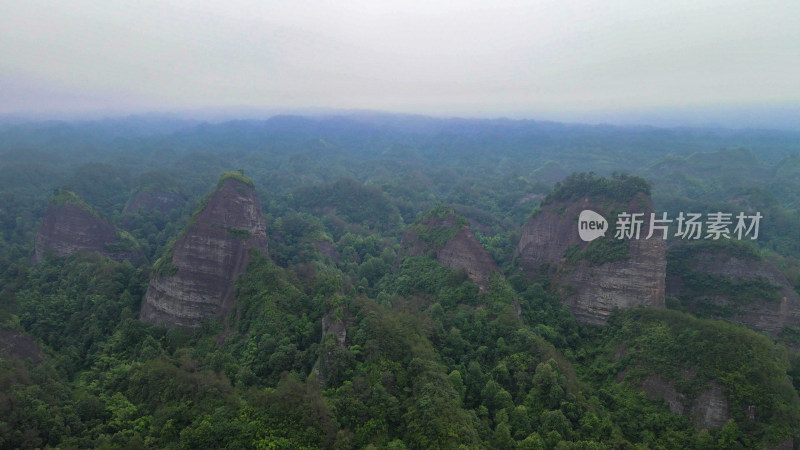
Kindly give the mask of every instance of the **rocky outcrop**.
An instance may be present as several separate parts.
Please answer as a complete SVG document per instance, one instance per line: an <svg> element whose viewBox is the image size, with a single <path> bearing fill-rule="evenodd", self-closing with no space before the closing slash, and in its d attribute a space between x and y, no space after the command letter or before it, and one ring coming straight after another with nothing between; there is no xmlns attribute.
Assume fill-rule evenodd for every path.
<svg viewBox="0 0 800 450"><path fill-rule="evenodd" d="M647 395L650 400L660 399L667 403L672 413L682 415L686 413L687 397L676 389L673 383L667 382L659 375L650 375L643 380L642 385L642 389Z"/></svg>
<svg viewBox="0 0 800 450"><path fill-rule="evenodd" d="M690 408L691 416L697 428L701 429L720 428L730 419L729 404L727 397L724 395L722 386L715 381L711 381L708 388L702 392L700 396L694 400Z"/></svg>
<svg viewBox="0 0 800 450"><path fill-rule="evenodd" d="M173 246L154 266L154 275L150 281L141 310L140 318L145 321L167 326L196 327L205 319L227 314L234 306L234 285L236 278L244 272L250 259L250 249L256 249L268 254L268 244L265 224L260 205L251 182L239 173L222 175L217 189L207 200L205 205L195 216Z"/></svg>
<svg viewBox="0 0 800 450"><path fill-rule="evenodd" d="M678 244L669 249L669 268L667 278L667 296L678 298L687 309L698 314L739 323L757 331L764 331L775 337L787 326L800 326L800 298L782 272L772 263L740 245L699 242L692 245Z"/></svg>
<svg viewBox="0 0 800 450"><path fill-rule="evenodd" d="M674 414L689 415L697 430L704 429L721 428L730 419L729 402L720 385L714 381L709 382L707 388L696 398L692 400L677 390L674 384L663 379L658 375L649 375L642 383L642 389L651 400L660 399L665 401Z"/></svg>
<svg viewBox="0 0 800 450"><path fill-rule="evenodd" d="M71 191L57 191L49 204L35 239L35 250L33 262L37 263L49 254L60 257L83 251L99 253L117 261L129 260L136 263L144 261L144 257L134 239L123 232L116 230L109 222L102 218Z"/></svg>
<svg viewBox="0 0 800 450"><path fill-rule="evenodd" d="M451 208L440 207L431 211L405 232L401 243L402 251L400 255L417 256L431 254L442 264L454 270L464 270L472 281L476 283L482 291L488 288L490 277L493 272L499 272L499 268L494 260L488 252L477 240L467 220L455 214Z"/></svg>
<svg viewBox="0 0 800 450"><path fill-rule="evenodd" d="M492 272L499 272L499 268L491 256L476 239L471 228L467 226L463 226L458 232L455 237L447 242L442 248L437 251L437 258L442 264L455 270L465 270L470 278L480 287L484 289L488 288L489 284L489 279Z"/></svg>
<svg viewBox="0 0 800 450"><path fill-rule="evenodd" d="M530 276L543 272L552 277L555 286L561 293L565 302L580 322L604 325L611 311L640 305L660 308L664 306L666 265L665 244L660 231L656 231L650 239L645 239L648 234L652 202L646 193L640 192L625 201L617 200L601 195L590 195L546 202L537 213L532 216L524 226L515 256L519 257L522 268ZM580 240L578 229L578 216L586 208L604 216L612 228L619 212L644 213L640 238L619 241L610 230L603 236L589 243Z"/></svg>
<svg viewBox="0 0 800 450"><path fill-rule="evenodd" d="M343 306L332 309L322 316L322 333L320 358L314 369L320 388L330 382L337 384L343 382L344 368L353 365L355 361L354 356L347 348L347 332L355 320L348 308Z"/></svg>
<svg viewBox="0 0 800 450"><path fill-rule="evenodd" d="M13 357L30 360L34 364L39 364L42 360L43 353L41 348L33 339L22 332L4 328L0 328L0 356L7 358Z"/></svg>
<svg viewBox="0 0 800 450"><path fill-rule="evenodd" d="M153 190L139 190L133 194L124 209L124 213L133 213L142 210L150 211L154 209L163 213L167 213L185 204L187 199L178 194Z"/></svg>
<svg viewBox="0 0 800 450"><path fill-rule="evenodd" d="M335 336L336 342L339 347L345 347L347 335L347 329L353 324L353 317L348 308L345 307L341 309L341 313L337 315L333 310L323 315L322 322L322 342L324 343L326 336L330 334Z"/></svg>

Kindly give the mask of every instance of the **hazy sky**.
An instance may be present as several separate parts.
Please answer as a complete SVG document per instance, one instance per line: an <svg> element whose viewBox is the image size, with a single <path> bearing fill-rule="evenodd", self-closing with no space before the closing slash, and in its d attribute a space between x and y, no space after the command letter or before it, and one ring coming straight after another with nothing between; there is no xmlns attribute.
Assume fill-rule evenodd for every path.
<svg viewBox="0 0 800 450"><path fill-rule="evenodd" d="M349 108L476 116L566 114L574 112L643 110L663 108L800 105L800 1L682 1L416 1L227 1L0 0L0 113L59 110L170 110L213 107L295 108Z"/></svg>

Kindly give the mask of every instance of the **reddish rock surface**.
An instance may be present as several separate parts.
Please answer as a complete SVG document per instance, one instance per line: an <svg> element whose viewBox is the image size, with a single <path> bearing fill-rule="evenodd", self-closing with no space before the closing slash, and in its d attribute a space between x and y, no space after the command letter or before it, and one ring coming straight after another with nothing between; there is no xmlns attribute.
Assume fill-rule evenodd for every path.
<svg viewBox="0 0 800 450"><path fill-rule="evenodd" d="M565 303L580 321L585 323L604 324L613 309L625 309L639 305L662 308L665 300L666 254L664 241L660 232L656 232L651 239L645 239L648 232L650 214L653 210L650 197L640 192L629 202L621 204L600 198L586 198L570 202L555 202L543 206L541 211L524 225L516 253L524 270L531 275L545 269L563 294ZM617 215L611 216L611 211L643 212L645 221L640 239L631 239L629 243L629 257L596 265L583 260L574 265L566 263L565 250L578 246L585 248L587 244L580 239L578 232L578 216L587 208L605 216L611 226Z"/></svg>
<svg viewBox="0 0 800 450"><path fill-rule="evenodd" d="M681 415L689 415L697 430L706 429L720 429L730 418L730 405L721 385L714 381L709 382L708 387L696 398L692 400L677 390L674 383L663 380L658 374L649 376L642 382L642 389L651 400L660 399L665 401L673 413Z"/></svg>
<svg viewBox="0 0 800 450"><path fill-rule="evenodd" d="M342 310L341 318L337 319L331 310L322 316L322 341L324 344L325 337L329 334L336 336L336 341L339 346L344 347L346 343L347 334L347 330L353 323L354 319L348 308L344 307Z"/></svg>
<svg viewBox="0 0 800 450"><path fill-rule="evenodd" d="M501 272L496 263L489 253L477 240L468 223L460 224L454 214L449 214L442 218L432 217L420 225L430 228L441 227L451 228L458 227L455 235L440 246L433 245L419 238L413 227L408 229L404 234L401 246L403 250L400 255L418 256L434 252L437 260L444 265L455 270L465 270L470 279L474 282L483 290L488 289L491 272Z"/></svg>
<svg viewBox="0 0 800 450"><path fill-rule="evenodd" d="M109 223L80 205L69 203L64 203L60 205L50 202L35 239L35 250L33 262L38 263L48 254L63 257L80 251L95 252L118 261L128 260L139 263L145 259L139 250L123 250L115 249L115 245L120 243L116 229Z"/></svg>
<svg viewBox="0 0 800 450"><path fill-rule="evenodd" d="M746 305L736 305L723 293L693 298L689 298L682 275L671 270L667 277L667 295L684 299L690 303L703 300L725 307L732 307L738 311L730 317L718 317L721 319L742 324L756 331L765 331L775 337L787 326L800 326L800 298L782 272L769 261L758 257L745 257L733 255L723 249L702 251L692 257L690 261L684 261L690 269L699 273L718 276L735 282L762 279L777 287L778 301L761 298L754 298Z"/></svg>
<svg viewBox="0 0 800 450"><path fill-rule="evenodd" d="M437 258L442 264L455 270L465 269L470 279L483 289L488 288L491 273L500 271L495 261L482 245L477 241L471 228L466 226L460 229L454 238L448 241L442 248L437 251Z"/></svg>
<svg viewBox="0 0 800 450"><path fill-rule="evenodd" d="M4 328L0 328L0 355L7 357L13 357L30 360L33 364L39 364L42 360L43 352L39 345L30 337L21 332Z"/></svg>
<svg viewBox="0 0 800 450"><path fill-rule="evenodd" d="M141 320L167 326L198 327L203 319L226 315L234 305L234 283L238 276L245 272L250 256L249 249L254 248L268 254L266 227L259 202L252 186L233 178L227 178L208 200L206 205L176 242L172 250L171 263L178 270L171 276L155 276L151 279L140 313Z"/></svg>

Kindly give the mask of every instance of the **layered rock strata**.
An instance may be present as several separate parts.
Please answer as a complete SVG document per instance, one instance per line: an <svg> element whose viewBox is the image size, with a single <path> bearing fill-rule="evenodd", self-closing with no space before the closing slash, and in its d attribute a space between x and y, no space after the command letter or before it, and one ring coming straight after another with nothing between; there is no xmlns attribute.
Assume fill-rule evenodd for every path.
<svg viewBox="0 0 800 450"><path fill-rule="evenodd" d="M416 224L408 229L404 234L401 245L403 250L400 255L417 256L431 254L442 264L454 270L464 270L472 281L476 283L482 291L488 288L491 274L500 271L495 261L485 248L478 242L468 222L463 218L457 215L449 208L437 208L425 216Z"/></svg>
<svg viewBox="0 0 800 450"><path fill-rule="evenodd" d="M530 277L540 272L549 275L563 296L565 303L582 323L604 324L612 311L640 305L661 308L665 303L666 248L662 233L658 230L648 239L650 215L653 211L651 199L641 191L625 203L598 196L584 196L578 200L549 202L524 225L515 256L519 257L522 268ZM591 242L585 242L580 238L578 218L583 210L591 210L604 216L610 225L606 235ZM623 239L628 242L617 242L611 229L619 212L643 213L640 239Z"/></svg>
<svg viewBox="0 0 800 450"><path fill-rule="evenodd" d="M774 264L756 254L730 248L705 245L697 250L678 247L670 249L670 270L668 270L666 290L668 296L677 298L692 312L703 310L705 315L742 324L756 331L764 331L775 337L787 326L800 327L800 298L788 280ZM711 288L703 289L703 284L709 284Z"/></svg>
<svg viewBox="0 0 800 450"><path fill-rule="evenodd" d="M173 248L157 262L141 308L140 320L163 325L193 328L199 326L203 320L219 316L224 316L234 307L234 284L238 276L244 273L251 256L251 248L268 254L268 243L265 223L257 196L251 182L241 176L227 176L223 175L216 190L209 198L174 244Z"/></svg>
<svg viewBox="0 0 800 450"><path fill-rule="evenodd" d="M133 238L117 230L106 220L93 211L73 193L66 191L61 191L56 193L48 206L35 239L35 248L33 262L37 263L49 254L60 257L64 257L79 252L95 252L120 262L126 260L137 263L143 261L144 257Z"/></svg>

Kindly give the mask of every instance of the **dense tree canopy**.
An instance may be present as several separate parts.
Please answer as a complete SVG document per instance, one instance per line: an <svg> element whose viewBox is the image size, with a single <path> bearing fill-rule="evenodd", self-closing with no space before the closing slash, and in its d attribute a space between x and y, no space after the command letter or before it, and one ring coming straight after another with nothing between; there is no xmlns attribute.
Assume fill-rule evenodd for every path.
<svg viewBox="0 0 800 450"><path fill-rule="evenodd" d="M633 309L614 313L605 327L578 324L546 274L522 275L514 258L520 226L540 202L561 202L592 194L622 202L652 192L657 210L761 211L766 219L758 242L711 249L776 265L797 291L800 287L797 140L783 134L764 141L751 134L602 128L521 122L418 119L312 119L283 117L260 123L205 124L159 134L130 134L102 125L28 125L0 128L0 336L0 447L207 448L744 448L773 446L799 435L800 330L787 328L776 340L738 325L702 318L720 315L673 299L664 310ZM236 305L227 317L206 321L199 330L165 329L138 321L139 309L151 275L168 275L171 247L221 176L245 180L257 189L268 225L270 257L254 251L246 273L236 281ZM107 219L153 263L131 265L84 253L31 265L35 232L54 191L56 202L78 199ZM502 269L482 291L463 270L451 270L429 256L403 256L401 233L415 226L432 245L442 244L461 226L469 226ZM684 275L691 293L726 293L736 305L775 295L775 286L757 281L735 283L695 272L686 262L709 244L670 248L668 269ZM642 382L655 374L691 403L713 385L721 386L730 408L724 427L703 429L690 414L676 415L665 401L646 396ZM566 251L567 261L601 264L627 257L626 245L599 240L596 244ZM177 195L186 201L166 210L124 208L133 194L143 191ZM40 351L40 361L8 346L11 333L28 338ZM427 221L453 216L454 226L419 227Z"/></svg>

